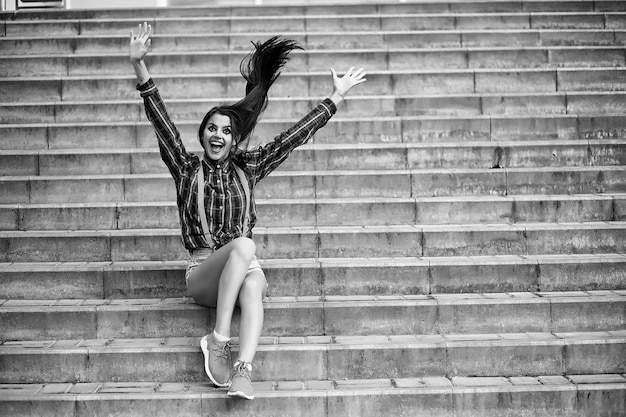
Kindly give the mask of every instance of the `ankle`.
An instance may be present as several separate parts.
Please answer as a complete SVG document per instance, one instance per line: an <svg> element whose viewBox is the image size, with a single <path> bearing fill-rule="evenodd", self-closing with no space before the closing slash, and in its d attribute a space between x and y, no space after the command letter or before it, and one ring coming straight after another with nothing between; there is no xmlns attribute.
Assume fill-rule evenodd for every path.
<svg viewBox="0 0 626 417"><path fill-rule="evenodd" d="M219 334L218 332L214 330L213 333L213 337L214 337L216 341L221 343L226 342L230 340L230 337Z"/></svg>

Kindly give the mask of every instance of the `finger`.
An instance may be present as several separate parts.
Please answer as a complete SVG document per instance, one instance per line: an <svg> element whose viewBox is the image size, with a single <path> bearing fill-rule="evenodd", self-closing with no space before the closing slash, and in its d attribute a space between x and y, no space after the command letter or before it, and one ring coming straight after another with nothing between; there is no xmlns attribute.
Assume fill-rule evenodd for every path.
<svg viewBox="0 0 626 417"><path fill-rule="evenodd" d="M148 39L147 43L146 41L146 47L148 50L151 46L151 39Z"/></svg>
<svg viewBox="0 0 626 417"><path fill-rule="evenodd" d="M360 68L352 73L351 76L352 78L356 78L355 79L360 77L363 70L364 69Z"/></svg>
<svg viewBox="0 0 626 417"><path fill-rule="evenodd" d="M336 71L332 68L330 68L330 69L332 76L334 79L338 77L337 76Z"/></svg>
<svg viewBox="0 0 626 417"><path fill-rule="evenodd" d="M132 42L134 39L134 34L132 30L130 32L130 41Z"/></svg>
<svg viewBox="0 0 626 417"><path fill-rule="evenodd" d="M149 38L151 33L151 26L144 22L144 25L142 31L141 40L144 45Z"/></svg>
<svg viewBox="0 0 626 417"><path fill-rule="evenodd" d="M149 34L146 30L146 32L142 33L140 40L145 44L146 42L149 38Z"/></svg>
<svg viewBox="0 0 626 417"><path fill-rule="evenodd" d="M345 76L350 76L353 70L354 70L354 66L353 66L346 72Z"/></svg>
<svg viewBox="0 0 626 417"><path fill-rule="evenodd" d="M353 77L357 77L361 76L362 73L363 75L364 70L363 68L359 68L358 70L354 72Z"/></svg>

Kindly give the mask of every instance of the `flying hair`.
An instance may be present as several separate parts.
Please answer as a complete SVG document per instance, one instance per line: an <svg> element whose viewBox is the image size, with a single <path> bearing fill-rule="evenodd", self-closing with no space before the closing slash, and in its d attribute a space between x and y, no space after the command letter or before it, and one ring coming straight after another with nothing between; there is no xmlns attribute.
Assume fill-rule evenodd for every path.
<svg viewBox="0 0 626 417"><path fill-rule="evenodd" d="M240 71L246 82L245 97L232 105L223 105L212 108L204 117L199 128L198 135L200 139L210 117L215 114L220 114L230 117L233 135L238 146L248 141L260 117L266 108L268 101L268 91L279 76L282 68L289 60L289 53L296 49L303 49L297 42L279 36L275 36L262 43L258 42L252 42L255 49L240 62Z"/></svg>

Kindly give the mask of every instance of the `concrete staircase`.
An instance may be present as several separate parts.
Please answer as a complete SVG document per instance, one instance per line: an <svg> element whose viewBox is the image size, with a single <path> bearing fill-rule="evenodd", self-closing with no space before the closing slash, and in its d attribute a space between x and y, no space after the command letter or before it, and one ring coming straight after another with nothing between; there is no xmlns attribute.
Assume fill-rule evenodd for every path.
<svg viewBox="0 0 626 417"><path fill-rule="evenodd" d="M464 1L353 5L84 11L45 10L0 15L0 416L169 416L173 415L296 416L625 416L626 410L626 3L621 1ZM127 56L128 30L146 19L156 31L148 64L189 149L199 150L194 132L202 115L213 104L238 100L244 90L237 66L253 41L278 33L300 40L307 51L295 54L273 91L266 115L256 131L259 144L288 127L331 90L328 67L366 66L369 80L342 104L336 117L260 186L256 195L261 223L255 230L258 253L270 283L265 328L254 369L255 401L233 401L206 381L198 341L212 326L215 314L184 297L185 253L180 242L173 187L142 109Z"/></svg>

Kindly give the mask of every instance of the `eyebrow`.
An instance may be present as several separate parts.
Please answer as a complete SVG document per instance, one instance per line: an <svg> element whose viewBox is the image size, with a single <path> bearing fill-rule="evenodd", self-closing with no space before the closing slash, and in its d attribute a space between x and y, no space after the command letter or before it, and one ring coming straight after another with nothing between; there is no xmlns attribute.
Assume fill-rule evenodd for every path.
<svg viewBox="0 0 626 417"><path fill-rule="evenodd" d="M214 123L208 123L208 126L213 126L217 127L218 126ZM222 127L224 128L231 128L231 125L226 125L224 126Z"/></svg>

